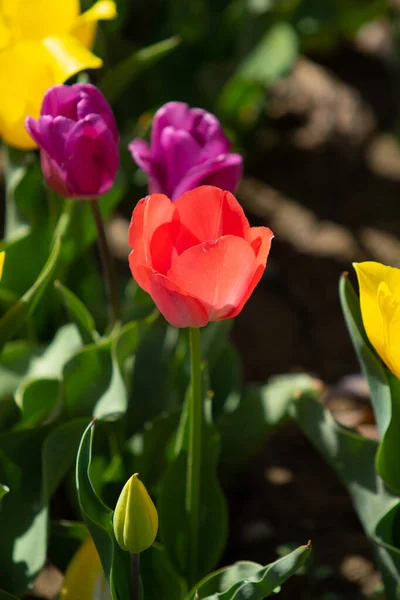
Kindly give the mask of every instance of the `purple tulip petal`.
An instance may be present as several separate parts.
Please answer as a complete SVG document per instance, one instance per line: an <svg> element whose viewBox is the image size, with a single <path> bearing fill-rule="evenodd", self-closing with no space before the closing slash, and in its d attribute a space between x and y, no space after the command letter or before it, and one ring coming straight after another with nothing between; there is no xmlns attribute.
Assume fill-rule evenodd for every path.
<svg viewBox="0 0 400 600"><path fill-rule="evenodd" d="M42 146L42 139L39 131L38 122L32 117L28 116L25 120L25 127L30 136L32 137L38 146Z"/></svg>
<svg viewBox="0 0 400 600"><path fill-rule="evenodd" d="M152 158L150 150L148 143L143 140L139 138L135 138L128 146L134 160L140 168L150 175L150 171L151 173Z"/></svg>
<svg viewBox="0 0 400 600"><path fill-rule="evenodd" d="M203 148L203 151L206 159L215 158L221 154L227 154L231 148L231 144L229 140L226 136L220 123L214 115L200 109L191 109L192 125L190 131L193 136Z"/></svg>
<svg viewBox="0 0 400 600"><path fill-rule="evenodd" d="M209 161L201 165L194 167L180 182L171 195L171 200L175 200L185 192L193 189L202 185L212 185L233 193L236 189L239 182L242 176L243 171L242 158L240 154L230 153L232 154L223 155L218 159Z"/></svg>
<svg viewBox="0 0 400 600"><path fill-rule="evenodd" d="M65 173L59 165L48 155L46 151L42 149L40 153L42 171L48 186L56 192L62 196L67 197L71 196L70 190L68 188L65 179Z"/></svg>
<svg viewBox="0 0 400 600"><path fill-rule="evenodd" d="M140 168L148 175L149 183L149 193L155 193L162 192L162 190L166 189L167 183L163 181L163 176L165 169L153 159L148 143L139 138L135 138L128 146L133 159Z"/></svg>
<svg viewBox="0 0 400 600"><path fill-rule="evenodd" d="M56 85L49 89L46 93L43 100L41 108L41 116L48 115L55 117L58 116L64 116L75 121L77 120L77 103L79 100L79 93L73 86L61 85Z"/></svg>
<svg viewBox="0 0 400 600"><path fill-rule="evenodd" d="M112 111L106 99L99 89L90 84L76 84L71 87L78 91L79 91L80 99L77 105L77 118L82 119L90 114L96 114L101 116L110 129L115 141L119 142L119 134L116 122Z"/></svg>
<svg viewBox="0 0 400 600"><path fill-rule="evenodd" d="M118 167L119 161L118 149L113 136L105 121L99 115L89 115L76 123L67 140L65 148L66 159L64 164L67 175L67 185L74 195L84 198L96 197L104 194L112 187Z"/></svg>
<svg viewBox="0 0 400 600"><path fill-rule="evenodd" d="M180 102L169 102L160 108L154 115L151 136L151 150L155 159L161 159L163 155L163 149L161 145L161 135L164 129L169 126L173 127L175 129L186 129L185 125L187 122L187 115L189 108L187 104Z"/></svg>
<svg viewBox="0 0 400 600"><path fill-rule="evenodd" d="M176 130L172 127L166 127L162 132L160 141L164 151L165 161L165 167L167 182L167 195L172 195L175 188L185 176L187 172L196 166L201 159L201 148L189 132L181 130Z"/></svg>

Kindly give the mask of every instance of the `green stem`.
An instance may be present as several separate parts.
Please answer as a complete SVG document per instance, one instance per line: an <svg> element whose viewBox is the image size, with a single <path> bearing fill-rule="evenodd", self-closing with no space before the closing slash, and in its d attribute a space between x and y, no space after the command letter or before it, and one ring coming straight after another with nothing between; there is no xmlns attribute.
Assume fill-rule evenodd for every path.
<svg viewBox="0 0 400 600"><path fill-rule="evenodd" d="M200 490L201 458L202 450L201 446L202 434L202 388L201 365L200 338L200 329L196 328L190 328L191 376L191 393L187 396L189 401L188 414L189 424L188 447L187 478L186 501L186 509L188 514L189 524L189 575L190 585L194 584L197 578L198 558L199 522L200 502Z"/></svg>
<svg viewBox="0 0 400 600"><path fill-rule="evenodd" d="M113 260L110 251L106 236L103 222L97 200L94 199L89 201L91 208L98 234L98 244L105 282L109 301L111 321L111 325L114 325L120 318L119 300L118 293L117 280Z"/></svg>
<svg viewBox="0 0 400 600"><path fill-rule="evenodd" d="M47 193L47 201L49 217L49 223L50 231L54 231L57 225L60 212L59 208L61 204L61 197L56 194L52 189L48 187L46 191ZM71 202L71 200L68 201Z"/></svg>
<svg viewBox="0 0 400 600"><path fill-rule="evenodd" d="M131 584L130 586L131 592L131 596L130 600L141 600L140 572L140 554L131 554L131 567L130 580Z"/></svg>

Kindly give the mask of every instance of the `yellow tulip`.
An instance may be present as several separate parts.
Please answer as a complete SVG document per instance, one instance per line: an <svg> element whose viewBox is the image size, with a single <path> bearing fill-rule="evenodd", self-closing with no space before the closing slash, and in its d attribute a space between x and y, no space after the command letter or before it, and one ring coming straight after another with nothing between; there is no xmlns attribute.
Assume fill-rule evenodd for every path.
<svg viewBox="0 0 400 600"><path fill-rule="evenodd" d="M80 547L73 557L67 569L62 590L60 596L61 600L111 600L111 595L102 570L101 562L94 544L90 536Z"/></svg>
<svg viewBox="0 0 400 600"><path fill-rule="evenodd" d="M38 118L42 101L45 91L51 86L62 83L83 69L98 68L102 65L102 61L90 51L94 41L96 27L98 19L113 19L116 15L115 1L111 0L99 0L87 12L80 14L79 0L0 0L0 134L8 144L24 149L35 148L35 143L25 130L24 122L27 115Z"/></svg>
<svg viewBox="0 0 400 600"><path fill-rule="evenodd" d="M360 291L360 302L363 322L369 340L386 365L400 379L400 269L373 262L354 263L355 269L357 273Z"/></svg>
<svg viewBox="0 0 400 600"><path fill-rule="evenodd" d="M1 252L0 253L0 281L2 276L4 264L5 258L5 252L3 251Z"/></svg>
<svg viewBox="0 0 400 600"><path fill-rule="evenodd" d="M143 484L138 478L137 472L127 482L122 490L116 505L113 520L114 532L117 542L122 549L134 554L138 554L149 548L153 543L156 537L158 529L158 514L156 508Z"/></svg>

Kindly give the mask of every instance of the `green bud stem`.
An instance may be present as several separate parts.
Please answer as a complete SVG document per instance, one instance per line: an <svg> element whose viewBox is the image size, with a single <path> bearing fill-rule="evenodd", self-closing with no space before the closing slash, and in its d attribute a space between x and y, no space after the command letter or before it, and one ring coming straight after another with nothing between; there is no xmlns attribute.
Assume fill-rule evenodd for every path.
<svg viewBox="0 0 400 600"><path fill-rule="evenodd" d="M197 579L198 559L199 522L200 500L200 490L201 458L202 450L201 446L202 432L202 391L201 368L200 335L200 329L196 328L190 328L191 374L191 393L187 396L189 404L188 409L189 428L188 445L187 479L186 498L186 510L188 514L189 524L189 548L190 552L189 561L189 582L192 586Z"/></svg>
<svg viewBox="0 0 400 600"><path fill-rule="evenodd" d="M131 556L131 570L130 574L131 580L131 595L130 600L141 600L140 572L140 554L132 553Z"/></svg>
<svg viewBox="0 0 400 600"><path fill-rule="evenodd" d="M108 297L110 310L110 319L112 327L119 319L120 315L117 281L114 265L114 262L112 257L110 251L106 236L103 221L96 198L89 201L98 234L98 244Z"/></svg>

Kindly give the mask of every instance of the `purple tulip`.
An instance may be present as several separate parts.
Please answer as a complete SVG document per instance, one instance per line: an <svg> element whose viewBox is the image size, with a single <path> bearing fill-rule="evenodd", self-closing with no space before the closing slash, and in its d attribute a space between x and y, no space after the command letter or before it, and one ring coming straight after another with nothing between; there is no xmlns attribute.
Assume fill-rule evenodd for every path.
<svg viewBox="0 0 400 600"><path fill-rule="evenodd" d="M149 193L162 192L174 201L185 192L202 185L210 185L234 192L242 176L242 157L238 154L230 152L231 144L224 132L221 125L215 116L199 108L189 108L187 104L179 102L171 102L166 104L156 112L153 121L150 147L143 139L135 139L130 143L129 148L135 161L149 176Z"/></svg>
<svg viewBox="0 0 400 600"><path fill-rule="evenodd" d="M112 111L104 96L95 86L88 84L75 84L71 86L57 85L47 91L42 102L41 115L38 120L28 116L25 124L28 132L40 148L43 174L49 186L56 192L65 197L78 198L94 198L102 195L109 191L113 184L119 166L119 134Z"/></svg>

